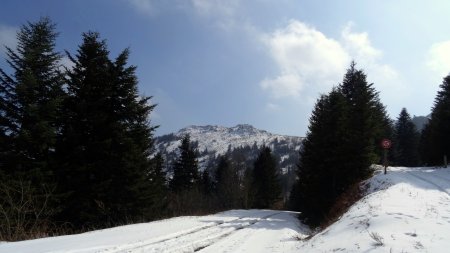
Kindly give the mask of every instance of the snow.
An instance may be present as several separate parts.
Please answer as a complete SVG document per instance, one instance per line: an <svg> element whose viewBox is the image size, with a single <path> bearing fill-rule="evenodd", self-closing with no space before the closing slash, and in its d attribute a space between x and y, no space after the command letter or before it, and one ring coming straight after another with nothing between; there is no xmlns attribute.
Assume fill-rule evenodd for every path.
<svg viewBox="0 0 450 253"><path fill-rule="evenodd" d="M192 216L175 218L142 224L124 226L75 235L49 238L19 242L0 244L0 253L31 253L48 252L57 253L61 252L74 253L97 253L104 252L113 253L125 252L129 253L142 252L274 252L289 252L288 249L295 249L298 244L294 237L299 234L305 235L309 230L305 227L300 225L296 217L296 213L285 211L263 210L232 210L213 215L196 217Z"/></svg>
<svg viewBox="0 0 450 253"><path fill-rule="evenodd" d="M386 176L379 169L374 176L365 183L366 196L356 203L336 222L310 239L300 240L307 237L310 232L307 227L299 223L294 212L271 210L233 210L206 216L194 216L180 217L153 222L119 227L75 235L9 243L0 243L0 253L63 252L73 253L150 252L209 252L213 253L226 252L335 252L450 252L450 169L434 168L400 168L390 168Z"/></svg>
<svg viewBox="0 0 450 253"><path fill-rule="evenodd" d="M450 169L414 168L390 168L386 176L379 170L377 175L367 181L368 195L355 204L339 221L318 234L301 246L301 251L308 252L449 252L450 248ZM380 239L381 243L377 245L376 236Z"/></svg>
<svg viewBox="0 0 450 253"><path fill-rule="evenodd" d="M301 137L289 136L270 133L264 130L257 129L250 125L245 124L241 124L234 127L212 126L190 126L182 129L174 135L180 139L188 134L192 141L198 141L198 150L202 151L206 149L209 151L214 151L216 155L223 155L227 152L229 147L233 149L240 147L251 146L255 144L259 147L265 144L273 143L276 141L285 141L289 143L295 151L299 151L303 138ZM180 142L178 140L167 143L160 143L163 144L160 148L158 142L156 143L157 149L164 150L167 152L174 152L179 146Z"/></svg>

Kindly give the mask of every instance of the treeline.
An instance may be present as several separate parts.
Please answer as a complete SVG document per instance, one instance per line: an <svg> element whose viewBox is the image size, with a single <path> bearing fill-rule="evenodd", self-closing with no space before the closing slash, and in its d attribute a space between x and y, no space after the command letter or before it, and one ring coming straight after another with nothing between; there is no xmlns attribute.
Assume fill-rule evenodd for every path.
<svg viewBox="0 0 450 253"><path fill-rule="evenodd" d="M214 167L200 171L195 149L190 141L190 137L187 135L181 140L176 161L172 166L173 173L168 182L169 200L167 211L173 216L187 214L203 214L218 211L239 208L282 208L281 189L276 161L269 147L263 147L260 151L258 156L251 167L245 165L245 160L237 160L231 159L227 156L222 156L218 158L218 164Z"/></svg>
<svg viewBox="0 0 450 253"><path fill-rule="evenodd" d="M332 89L330 93L321 96L316 103L310 119L308 132L301 151L297 172L297 180L292 190L290 200L290 207L301 212L300 217L304 222L312 226L326 225L330 220L336 217L340 209L358 195L358 183L372 175L371 164L383 164L382 156L383 152L380 144L383 138L391 139L393 144L388 154L389 165L404 166L443 166L445 157L450 155L450 75L445 77L437 96L430 119L421 133L418 132L407 111L404 107L395 122L386 115L385 106L381 103L378 93L371 83L367 83L365 71L356 68L356 64L352 62L344 77L342 83Z"/></svg>
<svg viewBox="0 0 450 253"><path fill-rule="evenodd" d="M236 165L224 157L217 168L210 169L214 174L199 171L196 155L188 136L181 142L177 162L169 165L174 173L167 177L164 159L161 154L153 154L153 136L156 126L151 125L150 116L155 106L149 97L139 96L136 67L128 64L129 49L122 50L117 57L112 58L105 42L96 31L83 33L77 51L61 53L55 50L57 34L54 23L48 18L41 18L38 22L24 24L17 34L17 45L15 49L6 47L6 61L9 65L9 69L0 69L0 240L18 240L104 228L116 225L147 221L175 215L205 213L239 207L252 207L271 208L279 198L279 184L274 161L270 149L263 148L253 168L247 168L244 175L236 173ZM68 68L61 64L64 56L70 60L72 67Z"/></svg>

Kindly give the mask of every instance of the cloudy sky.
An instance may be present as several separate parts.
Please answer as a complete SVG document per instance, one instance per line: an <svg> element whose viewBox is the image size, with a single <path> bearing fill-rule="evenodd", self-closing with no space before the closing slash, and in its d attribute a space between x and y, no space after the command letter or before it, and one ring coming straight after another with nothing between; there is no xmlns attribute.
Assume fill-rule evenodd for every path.
<svg viewBox="0 0 450 253"><path fill-rule="evenodd" d="M0 9L0 44L14 47L16 30L27 21L36 21L42 16L48 16L55 22L60 33L57 42L58 50L74 52L81 41L81 33L91 30L98 31L107 42L113 58L125 47L131 47L130 63L138 66L139 87L142 94L154 96L153 102L159 104L152 116L152 123L160 125L157 135L169 133L189 125L216 125L233 126L240 123L247 123L275 133L304 136L308 125L309 115L318 96L340 83L347 67L352 59L367 73L368 81L373 82L392 119L396 117L404 106L413 115L428 115L442 78L450 72L450 1L380 0L376 1L348 0L333 1L301 0L91 0L68 1L48 0L3 0ZM0 67L6 68L3 46L0 52Z"/></svg>

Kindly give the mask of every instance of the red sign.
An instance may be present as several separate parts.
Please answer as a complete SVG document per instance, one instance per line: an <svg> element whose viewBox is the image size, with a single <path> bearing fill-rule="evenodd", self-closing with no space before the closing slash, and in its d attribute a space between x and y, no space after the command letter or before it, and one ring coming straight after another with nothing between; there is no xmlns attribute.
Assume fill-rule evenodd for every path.
<svg viewBox="0 0 450 253"><path fill-rule="evenodd" d="M388 139L383 139L381 143L382 148L387 149L389 149L390 148L392 144L390 140Z"/></svg>

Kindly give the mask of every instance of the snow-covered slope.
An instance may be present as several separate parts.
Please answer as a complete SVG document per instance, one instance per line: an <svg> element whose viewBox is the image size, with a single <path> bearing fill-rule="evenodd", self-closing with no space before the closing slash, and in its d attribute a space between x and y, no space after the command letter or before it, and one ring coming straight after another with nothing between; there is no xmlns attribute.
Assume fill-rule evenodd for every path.
<svg viewBox="0 0 450 253"><path fill-rule="evenodd" d="M391 168L387 175L382 174L381 171L367 182L368 190L367 195L353 206L340 220L301 246L300 252L450 252L450 169L418 168Z"/></svg>
<svg viewBox="0 0 450 253"><path fill-rule="evenodd" d="M255 158L261 146L265 145L271 148L276 155L280 163L280 168L284 173L283 168L294 167L298 160L298 152L300 149L303 138L299 137L274 134L266 131L257 129L250 125L245 124L241 124L234 127L212 126L190 126L182 129L176 133L166 135L155 138L155 143L156 151L162 152L165 156L169 164L173 163L180 141L184 136L189 135L195 147L199 153L199 160L201 168L203 169L209 166L217 156L227 154L231 156L231 152L243 152L246 157L250 160Z"/></svg>
<svg viewBox="0 0 450 253"><path fill-rule="evenodd" d="M205 150L213 151L218 155L224 155L230 148L233 149L238 147L253 146L255 143L258 147L264 145L273 146L277 142L287 142L293 149L298 151L302 138L300 137L289 136L273 134L266 131L257 129L250 125L245 124L241 124L234 127L212 126L190 126L182 129L173 135L175 137L169 141L161 141L165 137L156 138L156 143L157 149L165 149L168 153L176 150L179 145L179 140L183 137L188 134L193 142L198 142L198 150L201 152Z"/></svg>

